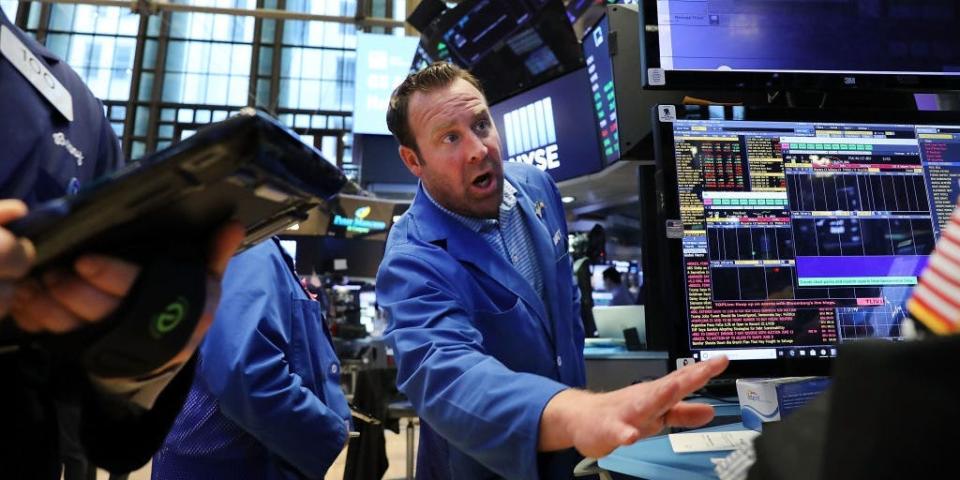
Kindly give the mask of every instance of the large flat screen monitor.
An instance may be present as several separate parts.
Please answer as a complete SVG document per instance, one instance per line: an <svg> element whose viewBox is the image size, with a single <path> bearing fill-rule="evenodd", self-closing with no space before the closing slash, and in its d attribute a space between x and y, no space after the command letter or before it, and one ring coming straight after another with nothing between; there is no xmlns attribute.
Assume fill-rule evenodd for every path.
<svg viewBox="0 0 960 480"><path fill-rule="evenodd" d="M488 99L496 101L549 79L582 66L582 59L578 41L567 19L561 0L465 0L448 10L422 34L420 45L424 56L439 61L449 61L469 70L482 82Z"/></svg>
<svg viewBox="0 0 960 480"><path fill-rule="evenodd" d="M501 151L504 161L524 162L534 165L551 174L556 182L596 172L602 168L597 133L592 124L583 121L594 116L586 70L580 69L550 81L535 88L509 98L490 107L494 122L500 135L502 147Z"/></svg>
<svg viewBox="0 0 960 480"><path fill-rule="evenodd" d="M659 217L662 260L656 267L661 281L648 283L653 298L667 298L665 311L648 312L648 318L672 320L677 328L673 357L703 359L723 353L734 360L729 372L734 376L825 373L838 344L870 338L898 339L906 302L956 202L960 184L960 114L940 112L885 113L877 112L784 111L670 106L657 107Z"/></svg>
<svg viewBox="0 0 960 480"><path fill-rule="evenodd" d="M785 83L822 88L832 86L957 88L960 83L960 52L956 27L960 17L960 0L921 0L902 2L817 0L813 1L723 0L658 0L648 4L646 23L648 27L647 71L650 84L679 88L730 85L765 87Z"/></svg>

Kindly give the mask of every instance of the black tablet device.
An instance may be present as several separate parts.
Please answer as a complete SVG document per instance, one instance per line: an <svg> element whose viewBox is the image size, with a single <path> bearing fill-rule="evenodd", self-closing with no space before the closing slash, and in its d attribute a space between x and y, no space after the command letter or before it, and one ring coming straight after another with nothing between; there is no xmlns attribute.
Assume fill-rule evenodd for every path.
<svg viewBox="0 0 960 480"><path fill-rule="evenodd" d="M202 251L211 232L229 218L237 220L246 227L246 236L239 250L247 248L306 217L308 211L338 193L348 183L343 173L312 147L303 143L296 134L266 115L249 109L238 115L200 130L193 136L164 150L152 154L94 182L74 195L61 198L36 207L25 217L5 226L15 234L32 239L37 251L36 268L63 261L83 252L100 252L132 259L149 258L155 250L167 248L170 244L195 245Z"/></svg>

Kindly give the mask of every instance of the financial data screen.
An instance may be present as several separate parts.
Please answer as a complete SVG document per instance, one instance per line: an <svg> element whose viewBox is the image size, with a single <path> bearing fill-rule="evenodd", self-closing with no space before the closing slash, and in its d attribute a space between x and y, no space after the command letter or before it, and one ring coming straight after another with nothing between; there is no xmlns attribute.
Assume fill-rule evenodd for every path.
<svg viewBox="0 0 960 480"><path fill-rule="evenodd" d="M774 359L779 357L834 356L836 343L869 337L898 338L907 300L956 202L960 184L960 126L804 123L715 120L677 120L673 125L674 151L683 235L683 264L690 349L702 358L721 352L735 359Z"/></svg>
<svg viewBox="0 0 960 480"><path fill-rule="evenodd" d="M591 96L595 115L594 120L597 125L602 150L607 164L612 163L620 158L620 145L613 70L608 39L609 29L609 21L605 15L596 25L585 34L582 44L590 82Z"/></svg>
<svg viewBox="0 0 960 480"><path fill-rule="evenodd" d="M960 0L917 0L903 1L847 0L773 1L767 0L657 0L661 68L668 70L727 70L750 71L911 73L941 75L960 75L960 41L956 30L960 17Z"/></svg>

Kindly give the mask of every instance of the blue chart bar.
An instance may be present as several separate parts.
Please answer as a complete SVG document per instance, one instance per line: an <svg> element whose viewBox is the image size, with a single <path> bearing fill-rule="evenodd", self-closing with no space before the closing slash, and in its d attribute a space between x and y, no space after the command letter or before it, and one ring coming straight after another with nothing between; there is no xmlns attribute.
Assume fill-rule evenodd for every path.
<svg viewBox="0 0 960 480"><path fill-rule="evenodd" d="M802 284L804 278L846 278L869 277L918 277L927 264L929 256L924 255L914 256L840 256L818 257L796 257L797 274Z"/></svg>

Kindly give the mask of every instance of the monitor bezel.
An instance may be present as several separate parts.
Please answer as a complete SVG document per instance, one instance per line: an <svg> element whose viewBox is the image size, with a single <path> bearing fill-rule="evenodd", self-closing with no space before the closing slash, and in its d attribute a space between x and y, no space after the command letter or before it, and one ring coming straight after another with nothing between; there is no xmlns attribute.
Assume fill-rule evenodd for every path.
<svg viewBox="0 0 960 480"><path fill-rule="evenodd" d="M759 71L667 70L663 72L665 84L651 84L650 77L650 68L660 68L659 27L657 1L644 2L640 11L641 75L643 88L654 90L681 90L736 89L743 91L758 91L777 92L781 91L858 92L936 92L960 90L960 71L954 75L905 73L831 72L827 71L798 73L794 72Z"/></svg>
<svg viewBox="0 0 960 480"><path fill-rule="evenodd" d="M647 298L661 298L662 302L648 302L647 318L669 323L671 335L669 343L669 369L676 369L678 359L691 358L687 326L686 309L687 301L683 265L682 239L667 238L667 220L680 218L680 208L672 122L660 122L658 111L661 104L651 111L654 130L656 199L655 243L651 248L659 255L644 255L645 282ZM717 109L706 106L673 105L677 119L722 120L734 120L732 111L736 108L741 114L735 120L758 121L892 124L927 125L960 125L960 112L888 110L835 110L791 109L764 107L723 107L723 118L717 118ZM828 375L833 359L829 357L783 357L774 360L733 361L722 376L730 378L808 375Z"/></svg>

